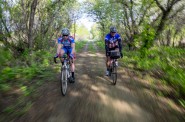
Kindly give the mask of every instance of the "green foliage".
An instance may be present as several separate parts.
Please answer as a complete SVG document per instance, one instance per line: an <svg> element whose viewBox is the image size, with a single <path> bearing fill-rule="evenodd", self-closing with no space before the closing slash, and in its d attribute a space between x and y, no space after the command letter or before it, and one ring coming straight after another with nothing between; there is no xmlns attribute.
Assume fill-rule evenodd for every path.
<svg viewBox="0 0 185 122"><path fill-rule="evenodd" d="M83 50L84 45L88 42L84 41L76 41L75 46L76 51L77 53Z"/></svg>
<svg viewBox="0 0 185 122"><path fill-rule="evenodd" d="M95 41L94 43L98 46L100 50L105 50L105 46L104 41Z"/></svg>
<svg viewBox="0 0 185 122"><path fill-rule="evenodd" d="M93 43L89 43L88 49L91 53L95 53L96 51L95 47L94 47Z"/></svg>
<svg viewBox="0 0 185 122"><path fill-rule="evenodd" d="M185 53L184 49L173 48L167 47L154 47L148 50L145 50L145 57L141 56L144 53L137 51L128 52L124 51L123 65L128 67L146 71L151 72L155 74L158 74L162 81L163 80L164 80L173 87L174 87L179 95L185 95L185 66L184 68L185 64ZM160 71L160 75L159 73Z"/></svg>
<svg viewBox="0 0 185 122"><path fill-rule="evenodd" d="M87 28L83 25L75 25L76 27L76 32L77 36L76 34L76 39L80 41L85 40L89 38L90 33ZM73 24L71 32L72 33L74 34L74 24Z"/></svg>
<svg viewBox="0 0 185 122"><path fill-rule="evenodd" d="M9 117L13 117L22 115L26 112L31 108L32 104L30 101L25 102L23 98L20 98L16 104L14 105L9 106L5 109L2 111L9 114ZM24 108L21 106L26 106Z"/></svg>
<svg viewBox="0 0 185 122"><path fill-rule="evenodd" d="M28 81L39 75L42 75L52 62L54 60L51 60L52 54L47 51L40 50L35 52L31 55L26 51L18 58L20 59L15 59L11 56L9 51L6 51L1 54L4 54L0 56L1 62L1 67L0 74L1 72L0 79L0 91L5 91L9 90L11 85L14 84L23 84Z"/></svg>
<svg viewBox="0 0 185 122"><path fill-rule="evenodd" d="M9 63L12 57L12 53L11 55L10 51L6 50L1 47L0 48L0 55L1 53L0 58L0 65L1 63L0 68L3 66L7 66Z"/></svg>
<svg viewBox="0 0 185 122"><path fill-rule="evenodd" d="M185 109L185 100L181 99L180 98L179 102Z"/></svg>
<svg viewBox="0 0 185 122"><path fill-rule="evenodd" d="M153 46L155 34L155 30L148 24L145 24L143 29L141 33L137 35L134 36L134 41L135 39L134 45L138 48L140 48L141 57L146 57L148 52L147 52L149 48L151 48Z"/></svg>
<svg viewBox="0 0 185 122"><path fill-rule="evenodd" d="M4 94L14 92L15 88L18 90L18 94L16 91L15 95L19 97L11 101L11 103L7 107L0 111L1 112L2 112L6 115L11 115L12 118L16 116L19 116L24 114L31 107L32 103L32 101L28 100L29 96L33 97L35 89L39 86L43 84L43 81L48 80L52 80L53 82L54 77L51 76L53 76L55 72L51 67L51 65L53 62L52 57L54 56L49 52L52 52L52 50L39 50L31 53L30 55L28 50L24 51L24 52L20 57L16 58L14 58L9 50L3 50L1 47L0 51L2 52L0 56L1 61L0 78L0 90L1 94ZM34 79L40 79L38 80L34 81L36 80ZM0 114L0 118L2 117Z"/></svg>

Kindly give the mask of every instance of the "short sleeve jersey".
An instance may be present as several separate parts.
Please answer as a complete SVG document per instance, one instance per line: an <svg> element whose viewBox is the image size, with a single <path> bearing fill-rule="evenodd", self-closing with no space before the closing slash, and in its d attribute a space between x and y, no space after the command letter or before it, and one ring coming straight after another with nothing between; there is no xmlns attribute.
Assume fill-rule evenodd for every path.
<svg viewBox="0 0 185 122"><path fill-rule="evenodd" d="M69 36L67 40L63 40L65 39L61 37L58 38L58 44L63 44L63 47L66 48L71 48L71 44L74 43L75 43L75 41L73 37L71 36Z"/></svg>
<svg viewBox="0 0 185 122"><path fill-rule="evenodd" d="M119 34L117 32L113 37L110 33L106 35L105 38L105 42L108 46L110 48L114 48L117 44L118 46L118 41L121 41L121 38Z"/></svg>

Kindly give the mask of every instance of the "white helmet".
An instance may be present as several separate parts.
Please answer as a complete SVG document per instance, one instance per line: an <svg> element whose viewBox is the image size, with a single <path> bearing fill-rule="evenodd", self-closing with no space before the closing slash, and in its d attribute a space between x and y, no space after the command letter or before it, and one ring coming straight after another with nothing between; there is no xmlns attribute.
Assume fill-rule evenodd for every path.
<svg viewBox="0 0 185 122"><path fill-rule="evenodd" d="M61 32L62 35L67 35L67 37L70 33L69 29L67 28L63 28Z"/></svg>
<svg viewBox="0 0 185 122"><path fill-rule="evenodd" d="M116 33L117 32L116 27L112 26L111 28L110 26L110 32Z"/></svg>

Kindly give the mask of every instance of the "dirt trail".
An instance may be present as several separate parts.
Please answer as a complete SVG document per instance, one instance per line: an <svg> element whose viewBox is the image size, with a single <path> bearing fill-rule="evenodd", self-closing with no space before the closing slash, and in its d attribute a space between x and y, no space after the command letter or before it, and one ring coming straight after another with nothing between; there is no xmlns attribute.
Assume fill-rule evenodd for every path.
<svg viewBox="0 0 185 122"><path fill-rule="evenodd" d="M77 55L76 66L76 84L69 84L67 94L64 98L60 92L59 81L58 83L59 76L57 77L55 82L50 82L45 84L39 92L43 94L34 104L30 111L22 117L14 121L39 122L137 122L166 122L175 122L182 121L182 116L179 109L176 107L170 107L166 100L155 96L150 90L149 84L146 84L145 81L140 80L132 74L129 73L119 66L118 70L119 74L118 81L116 86L111 85L110 79L105 76L105 65L104 54L100 53L97 48L93 42L88 42L85 46L83 52ZM88 49L88 45L93 44L96 49L97 53L91 53Z"/></svg>

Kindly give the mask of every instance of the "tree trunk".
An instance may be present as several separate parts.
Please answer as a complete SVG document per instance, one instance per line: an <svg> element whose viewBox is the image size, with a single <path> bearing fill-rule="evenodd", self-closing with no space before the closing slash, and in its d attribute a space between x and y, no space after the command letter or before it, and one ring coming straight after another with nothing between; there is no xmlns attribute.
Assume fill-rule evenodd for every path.
<svg viewBox="0 0 185 122"><path fill-rule="evenodd" d="M175 47L175 38L173 38L173 42L172 46Z"/></svg>
<svg viewBox="0 0 185 122"><path fill-rule="evenodd" d="M171 32L170 28L167 32L167 44L165 45L170 46L171 42Z"/></svg>
<svg viewBox="0 0 185 122"><path fill-rule="evenodd" d="M162 17L160 21L158 27L157 25L157 29L155 34L155 38L153 39L157 39L160 34L164 29L165 24L166 20L167 22L168 16L175 5L176 4L180 1L182 0L176 0L168 1L167 7L163 7L160 3L159 0L155 0L156 3L159 8L161 9L162 13Z"/></svg>
<svg viewBox="0 0 185 122"><path fill-rule="evenodd" d="M31 9L29 21L28 37L28 48L32 50L33 46L33 30L34 20L37 3L37 0L33 0L31 7Z"/></svg>
<svg viewBox="0 0 185 122"><path fill-rule="evenodd" d="M74 38L75 40L76 32L76 20L74 20Z"/></svg>

